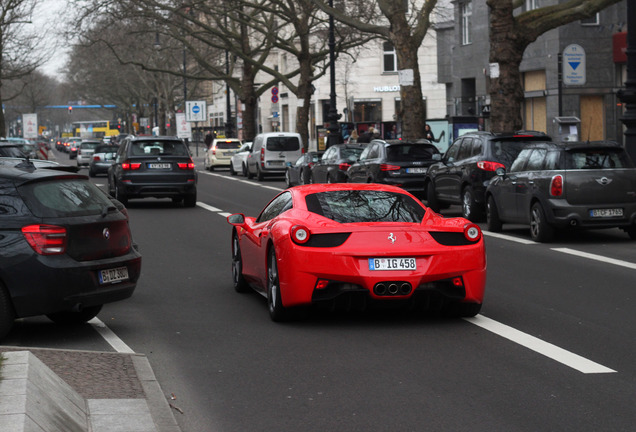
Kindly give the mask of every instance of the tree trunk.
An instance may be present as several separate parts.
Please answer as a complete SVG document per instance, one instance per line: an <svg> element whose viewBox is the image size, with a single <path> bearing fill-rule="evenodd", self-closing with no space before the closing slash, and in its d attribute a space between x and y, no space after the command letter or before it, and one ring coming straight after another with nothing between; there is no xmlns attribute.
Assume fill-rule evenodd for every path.
<svg viewBox="0 0 636 432"><path fill-rule="evenodd" d="M244 141L253 141L254 137L258 134L256 117L257 113L257 98L254 86L254 75L244 73L241 86L241 92L240 101L244 106L242 122L243 135L242 137Z"/></svg>
<svg viewBox="0 0 636 432"><path fill-rule="evenodd" d="M298 89L295 94L299 102L296 113L296 132L300 134L305 152L307 150L309 141L309 120L312 78L311 58L309 57L299 59L300 63L300 73ZM302 106L300 103L302 100Z"/></svg>
<svg viewBox="0 0 636 432"><path fill-rule="evenodd" d="M418 58L418 52L419 45L412 42L409 32L409 27L404 21L405 28L397 28L392 37L396 52L398 65L398 70L403 71L412 70L413 76L413 80L412 85L408 85L400 84L401 107L399 115L402 125L402 136L406 139L417 139L425 136L425 128L426 120L424 116L425 109L422 92Z"/></svg>
<svg viewBox="0 0 636 432"><path fill-rule="evenodd" d="M490 32L490 62L498 64L499 68L499 78L491 77L490 86L491 110L491 132L512 132L523 128L522 109L524 98L523 84L521 78L520 66L527 43L519 34L519 29L515 29L515 20L513 14L512 1L489 1L491 21Z"/></svg>

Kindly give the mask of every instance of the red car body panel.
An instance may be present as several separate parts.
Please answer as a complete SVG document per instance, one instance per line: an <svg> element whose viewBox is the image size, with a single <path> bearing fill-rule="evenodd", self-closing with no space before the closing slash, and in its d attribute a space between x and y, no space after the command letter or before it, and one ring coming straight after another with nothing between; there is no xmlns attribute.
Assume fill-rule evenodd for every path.
<svg viewBox="0 0 636 432"><path fill-rule="evenodd" d="M465 290L464 302L482 304L486 279L486 258L483 237L474 243L450 246L441 244L432 237L431 232L456 233L463 235L465 228L471 222L462 218L445 218L422 205L426 212L421 223L386 222L340 223L309 211L305 202L306 195L337 189L360 190L368 189L394 192L414 197L400 188L376 184L314 184L288 188L293 198L293 208L268 221L257 223L255 218L245 216L245 222L236 228L242 253L243 277L255 289L265 295L267 288L267 266L268 248L275 247L278 266L278 271L282 304L287 307L312 303L316 284L319 278L365 288L372 299L389 301L410 298L417 288L431 282L461 277ZM295 243L290 236L291 227L301 225L308 228L312 236L327 233L351 233L341 245L333 247L311 247ZM416 258L417 270L369 270L369 258L405 258ZM413 288L407 295L394 295L389 298L375 294L373 288L377 283L397 280L410 283Z"/></svg>

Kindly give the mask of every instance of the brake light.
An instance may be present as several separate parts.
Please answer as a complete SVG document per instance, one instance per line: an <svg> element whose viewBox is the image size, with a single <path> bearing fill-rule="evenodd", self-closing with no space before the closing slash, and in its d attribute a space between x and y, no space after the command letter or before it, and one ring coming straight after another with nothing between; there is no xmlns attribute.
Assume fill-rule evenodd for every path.
<svg viewBox="0 0 636 432"><path fill-rule="evenodd" d="M29 225L22 228L22 232L30 246L40 255L51 255L62 254L65 252L67 241L67 236L66 229L63 227L52 225L37 224L35 225Z"/></svg>
<svg viewBox="0 0 636 432"><path fill-rule="evenodd" d="M481 231L479 227L475 224L470 223L472 224L466 224L464 227L464 234L466 239L472 242L474 242L478 241L481 237Z"/></svg>
<svg viewBox="0 0 636 432"><path fill-rule="evenodd" d="M296 225L292 227L290 234L293 241L298 244L304 244L309 240L310 236L310 232L308 228L304 226L300 225Z"/></svg>
<svg viewBox="0 0 636 432"><path fill-rule="evenodd" d="M195 165L191 158L190 161L186 163L177 163L179 169L186 170L194 170L195 166Z"/></svg>
<svg viewBox="0 0 636 432"><path fill-rule="evenodd" d="M137 170L141 168L141 163L133 163L128 160L124 162L123 162L121 166L123 170Z"/></svg>
<svg viewBox="0 0 636 432"><path fill-rule="evenodd" d="M387 164L380 164L380 170L383 171L391 171L400 170L401 167L399 166Z"/></svg>
<svg viewBox="0 0 636 432"><path fill-rule="evenodd" d="M261 147L260 154L261 167L265 168L264 167L265 151L265 148L263 147Z"/></svg>
<svg viewBox="0 0 636 432"><path fill-rule="evenodd" d="M216 146L213 146L211 149L213 155L217 154L216 153Z"/></svg>
<svg viewBox="0 0 636 432"><path fill-rule="evenodd" d="M563 179L562 175L556 175L552 178L550 186L550 192L551 196L556 196L554 197L562 196L563 192Z"/></svg>
<svg viewBox="0 0 636 432"><path fill-rule="evenodd" d="M477 162L477 167L482 170L486 171L490 171L494 172L498 168L505 168L505 165L497 162L487 161L481 161Z"/></svg>
<svg viewBox="0 0 636 432"><path fill-rule="evenodd" d="M93 160L96 161L100 161L100 157L98 156L93 156Z"/></svg>
<svg viewBox="0 0 636 432"><path fill-rule="evenodd" d="M348 163L340 163L339 166L339 170L343 171L347 171L350 167L351 165Z"/></svg>

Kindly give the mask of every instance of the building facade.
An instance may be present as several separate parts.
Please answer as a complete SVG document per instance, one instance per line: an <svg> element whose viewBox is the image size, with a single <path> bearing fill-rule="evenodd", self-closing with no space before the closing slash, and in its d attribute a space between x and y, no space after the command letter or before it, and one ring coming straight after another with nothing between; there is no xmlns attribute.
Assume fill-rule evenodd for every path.
<svg viewBox="0 0 636 432"><path fill-rule="evenodd" d="M620 119L624 110L616 95L626 79L626 0L598 12L592 19L573 22L547 32L526 49L521 67L525 99L522 114L524 129L543 131L556 138L588 140L611 140L623 142L623 127ZM446 114L451 121L457 117L466 122L473 122L476 128L489 130L489 84L491 69L489 63L489 12L485 0L455 0L454 4L454 20L438 25L438 80L446 86ZM520 11L557 4L559 0L526 0Z"/></svg>

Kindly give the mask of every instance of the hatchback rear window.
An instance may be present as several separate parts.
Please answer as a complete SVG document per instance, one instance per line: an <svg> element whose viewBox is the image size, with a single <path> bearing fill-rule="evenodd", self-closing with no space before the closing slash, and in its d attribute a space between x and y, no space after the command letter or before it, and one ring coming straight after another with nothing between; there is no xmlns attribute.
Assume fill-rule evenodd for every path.
<svg viewBox="0 0 636 432"><path fill-rule="evenodd" d="M628 158L625 151L621 149L579 149L566 152L566 169L600 169L623 168L632 167L632 164Z"/></svg>
<svg viewBox="0 0 636 432"><path fill-rule="evenodd" d="M99 145L99 143L82 143L80 146L81 149L96 149Z"/></svg>
<svg viewBox="0 0 636 432"><path fill-rule="evenodd" d="M434 147L422 144L403 144L401 145L392 145L387 148L387 160L396 162L401 161L405 162L423 160L428 160L432 159L432 155L439 152Z"/></svg>
<svg viewBox="0 0 636 432"><path fill-rule="evenodd" d="M268 137L267 140L266 149L269 151L296 151L300 149L300 140L296 137Z"/></svg>
<svg viewBox="0 0 636 432"><path fill-rule="evenodd" d="M115 153L119 150L117 146L107 145L100 145L95 149L95 153Z"/></svg>
<svg viewBox="0 0 636 432"><path fill-rule="evenodd" d="M106 194L96 186L87 180L66 178L30 183L20 186L18 190L31 212L37 217L68 217L98 215L103 213L105 209L114 205Z"/></svg>
<svg viewBox="0 0 636 432"><path fill-rule="evenodd" d="M315 213L340 223L375 222L395 222L420 223L426 210L408 195L392 192L364 190L344 190L324 192L309 195L305 198L308 210Z"/></svg>
<svg viewBox="0 0 636 432"><path fill-rule="evenodd" d="M142 141L136 141L131 143L131 155L136 156L160 155L188 156L188 151L184 143L180 141L163 141L159 140L155 141L149 140L144 140Z"/></svg>
<svg viewBox="0 0 636 432"><path fill-rule="evenodd" d="M236 141L217 141L215 146L219 149L236 149L240 148L241 144L240 142Z"/></svg>

